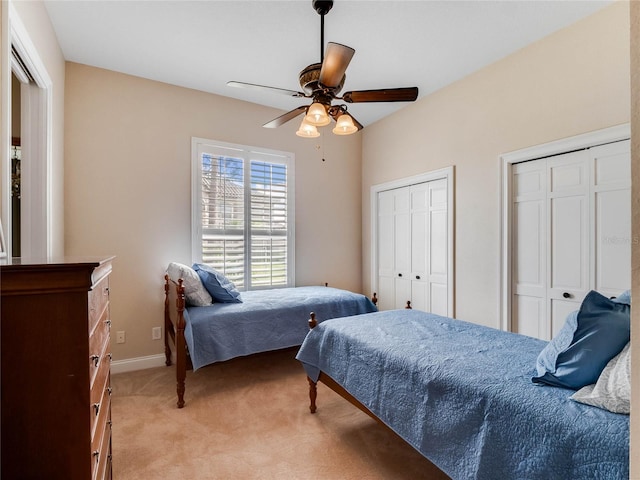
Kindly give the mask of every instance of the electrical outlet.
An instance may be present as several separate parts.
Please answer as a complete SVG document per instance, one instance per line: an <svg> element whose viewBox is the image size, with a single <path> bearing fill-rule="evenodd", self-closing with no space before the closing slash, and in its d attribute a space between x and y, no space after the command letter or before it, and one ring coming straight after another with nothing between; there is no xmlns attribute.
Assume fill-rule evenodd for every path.
<svg viewBox="0 0 640 480"><path fill-rule="evenodd" d="M153 327L152 330L152 340L160 340L162 336L162 327Z"/></svg>
<svg viewBox="0 0 640 480"><path fill-rule="evenodd" d="M125 331L118 331L116 335L116 343L120 344L125 343Z"/></svg>

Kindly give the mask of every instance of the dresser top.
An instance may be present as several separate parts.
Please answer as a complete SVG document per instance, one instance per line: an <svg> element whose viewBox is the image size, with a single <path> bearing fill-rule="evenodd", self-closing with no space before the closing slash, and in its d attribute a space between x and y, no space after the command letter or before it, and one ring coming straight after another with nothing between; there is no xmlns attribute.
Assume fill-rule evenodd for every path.
<svg viewBox="0 0 640 480"><path fill-rule="evenodd" d="M116 257L112 256L64 256L62 257L50 257L46 258L40 257L17 257L0 259L0 268L10 267L15 265L30 266L56 266L84 264L93 264L97 266L111 261Z"/></svg>
<svg viewBox="0 0 640 480"><path fill-rule="evenodd" d="M60 291L88 291L103 278L110 273L112 268L111 263L114 257L66 257L62 258L51 258L45 261L37 259L13 258L0 265L0 292L1 296L18 295L29 293L54 293Z"/></svg>

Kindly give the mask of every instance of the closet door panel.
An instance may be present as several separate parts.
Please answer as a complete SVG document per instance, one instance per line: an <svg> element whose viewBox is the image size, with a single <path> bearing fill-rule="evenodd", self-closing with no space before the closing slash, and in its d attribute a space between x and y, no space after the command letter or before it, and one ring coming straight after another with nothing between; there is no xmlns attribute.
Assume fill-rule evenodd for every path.
<svg viewBox="0 0 640 480"><path fill-rule="evenodd" d="M629 141L595 147L590 152L594 160L595 200L594 224L595 228L595 289L608 296L616 296L630 287L631 281L631 194Z"/></svg>
<svg viewBox="0 0 640 480"><path fill-rule="evenodd" d="M430 297L429 290L429 282L422 280L418 280L417 282L414 278L411 283L411 296L409 297L411 301L411 308L426 311L431 311L429 301Z"/></svg>
<svg viewBox="0 0 640 480"><path fill-rule="evenodd" d="M528 162L515 165L513 171L514 201L512 216L512 293L512 330L518 333L540 338L547 338L546 285L546 171L545 164L540 162Z"/></svg>
<svg viewBox="0 0 640 480"><path fill-rule="evenodd" d="M406 308L407 302L411 300L412 290L412 283L410 279L406 278L396 278L395 283L395 303L393 308L397 309Z"/></svg>
<svg viewBox="0 0 640 480"><path fill-rule="evenodd" d="M449 296L448 285L448 244L449 240L447 198L447 182L443 180L429 182L429 227L428 231L429 249L429 284L430 312L442 315L448 315Z"/></svg>
<svg viewBox="0 0 640 480"><path fill-rule="evenodd" d="M410 186L411 202L411 266L411 304L412 308L429 312L430 305L429 284L429 261L431 246L429 241L430 233L429 217L430 197L430 182Z"/></svg>
<svg viewBox="0 0 640 480"><path fill-rule="evenodd" d="M379 310L388 310L396 308L395 295L395 280L392 276L388 277L380 276L378 280L378 290L377 295L378 299L378 303L377 305Z"/></svg>
<svg viewBox="0 0 640 480"><path fill-rule="evenodd" d="M596 288L603 293L613 296L617 295L629 287L631 280L631 222L631 201L630 190L618 190L616 191L601 192L596 194L596 222L599 234L596 238Z"/></svg>
<svg viewBox="0 0 640 480"><path fill-rule="evenodd" d="M551 289L585 290L588 286L588 220L587 199L585 195L580 196L563 197L551 199L550 209L551 215L551 256L550 260L551 284Z"/></svg>
<svg viewBox="0 0 640 480"><path fill-rule="evenodd" d="M394 191L385 191L378 194L378 203L377 207L378 211L377 257L378 261L378 291L376 292L379 299L378 305L380 309L390 309L395 308L395 225L394 214L395 206Z"/></svg>
<svg viewBox="0 0 640 480"><path fill-rule="evenodd" d="M548 316L549 339L559 332L566 320L566 316L571 312L578 309L582 300L589 290L590 278L590 212L591 208L589 190L591 180L588 155L583 151L556 156L547 160L549 191L548 195L549 215L549 246L547 260L549 271L548 290L547 294L548 302L547 312Z"/></svg>
<svg viewBox="0 0 640 480"><path fill-rule="evenodd" d="M431 303L429 312L444 316L449 316L448 311L448 291L446 283L445 284L441 284L431 283L430 296Z"/></svg>
<svg viewBox="0 0 640 480"><path fill-rule="evenodd" d="M405 279L410 275L411 269L411 222L410 199L410 193L407 188L394 190L394 246L395 258L394 262L396 275Z"/></svg>
<svg viewBox="0 0 640 480"><path fill-rule="evenodd" d="M518 333L538 338L547 338L546 325L546 299L542 297L519 295L515 295L512 307L512 330Z"/></svg>

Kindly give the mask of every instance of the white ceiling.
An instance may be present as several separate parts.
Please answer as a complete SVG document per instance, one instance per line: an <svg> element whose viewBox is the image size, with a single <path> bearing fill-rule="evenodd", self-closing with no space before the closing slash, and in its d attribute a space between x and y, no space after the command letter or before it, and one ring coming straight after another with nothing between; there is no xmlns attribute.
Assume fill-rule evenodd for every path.
<svg viewBox="0 0 640 480"><path fill-rule="evenodd" d="M296 99L270 92L228 87L225 82L233 80L299 91L298 74L306 66L320 61L320 16L313 10L311 0L265 1L185 1L46 0L45 4L66 60L94 66L287 110L309 103L307 99ZM337 0L325 19L325 40L345 44L357 50L348 68L343 91L418 86L422 97L606 6L611 0L443 1L393 1ZM349 112L366 126L406 105L401 103L350 104ZM264 124L270 117L255 120Z"/></svg>

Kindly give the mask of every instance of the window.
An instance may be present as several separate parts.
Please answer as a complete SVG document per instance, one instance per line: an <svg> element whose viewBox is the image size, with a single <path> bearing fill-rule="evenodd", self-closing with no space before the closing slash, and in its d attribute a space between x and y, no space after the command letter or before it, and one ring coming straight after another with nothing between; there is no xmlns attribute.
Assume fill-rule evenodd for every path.
<svg viewBox="0 0 640 480"><path fill-rule="evenodd" d="M293 154L289 153L230 144L197 138L192 138L192 222L193 256L194 262L205 263L222 272L242 290L294 286L294 223Z"/></svg>

